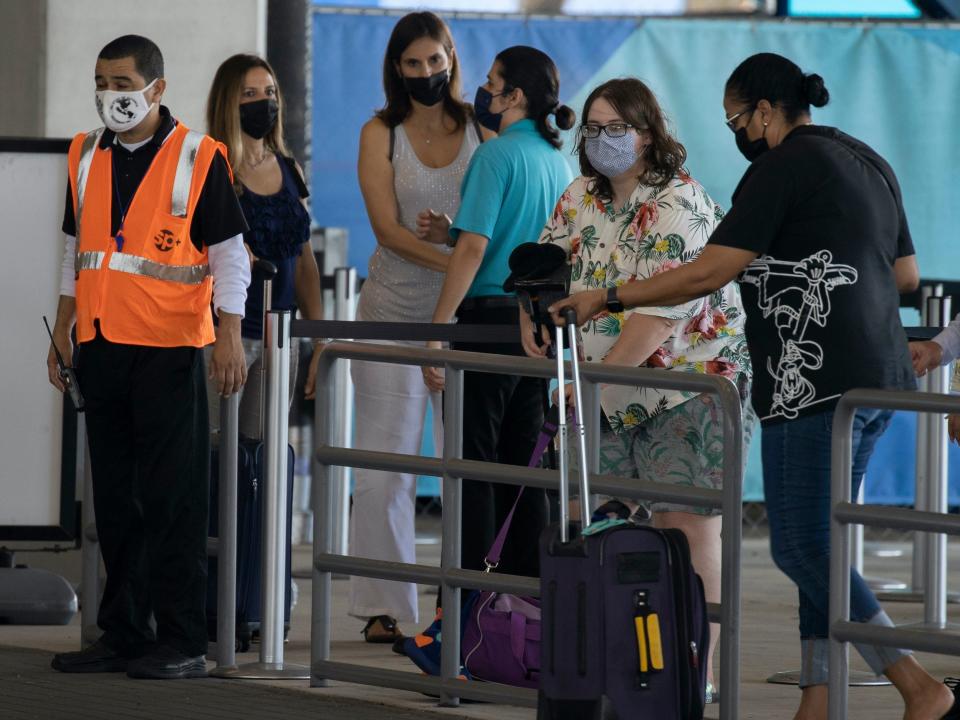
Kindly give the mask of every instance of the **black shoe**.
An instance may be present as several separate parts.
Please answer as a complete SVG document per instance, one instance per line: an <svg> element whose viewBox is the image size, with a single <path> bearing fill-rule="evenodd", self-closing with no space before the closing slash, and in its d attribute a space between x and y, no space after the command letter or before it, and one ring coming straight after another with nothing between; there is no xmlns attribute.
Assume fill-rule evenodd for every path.
<svg viewBox="0 0 960 720"><path fill-rule="evenodd" d="M160 646L150 653L138 659L130 661L127 667L127 675L132 678L147 679L172 679L203 678L207 677L206 661L203 655L189 657L168 646Z"/></svg>
<svg viewBox="0 0 960 720"><path fill-rule="evenodd" d="M955 699L953 707L945 714L941 720L956 720L960 719L960 679L951 677L947 677L943 681L946 686L952 690Z"/></svg>
<svg viewBox="0 0 960 720"><path fill-rule="evenodd" d="M51 663L52 668L61 672L70 673L94 673L123 672L127 670L129 659L109 647L101 639L89 647L79 651L56 654Z"/></svg>

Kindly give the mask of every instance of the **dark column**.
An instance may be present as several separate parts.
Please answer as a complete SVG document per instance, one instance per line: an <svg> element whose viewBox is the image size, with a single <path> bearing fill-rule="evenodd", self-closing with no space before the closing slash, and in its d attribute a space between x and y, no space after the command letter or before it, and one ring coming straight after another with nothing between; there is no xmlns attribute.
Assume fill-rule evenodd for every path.
<svg viewBox="0 0 960 720"><path fill-rule="evenodd" d="M0 114L0 136L43 137L45 133L46 47L47 0L38 0L27 2L20 0L0 0L0 65L3 69L0 79L0 96L5 99L3 110Z"/></svg>
<svg viewBox="0 0 960 720"><path fill-rule="evenodd" d="M267 58L274 69L284 97L284 130L288 148L304 168L307 182L309 183L310 139L310 99L309 95L311 58L311 2L307 0L268 0L267 35Z"/></svg>

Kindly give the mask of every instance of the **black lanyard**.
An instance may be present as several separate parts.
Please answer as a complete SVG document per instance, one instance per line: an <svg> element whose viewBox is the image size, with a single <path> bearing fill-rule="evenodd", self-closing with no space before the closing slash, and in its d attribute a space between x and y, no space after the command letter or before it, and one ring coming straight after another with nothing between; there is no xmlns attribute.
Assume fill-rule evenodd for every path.
<svg viewBox="0 0 960 720"><path fill-rule="evenodd" d="M111 149L111 162L113 174L112 183L114 190L120 213L120 220L118 230L114 238L117 252L122 252L124 242L123 229L125 218L136 192L136 187L133 189L125 204L121 198L118 185L118 172L116 167L115 158L116 147Z"/></svg>

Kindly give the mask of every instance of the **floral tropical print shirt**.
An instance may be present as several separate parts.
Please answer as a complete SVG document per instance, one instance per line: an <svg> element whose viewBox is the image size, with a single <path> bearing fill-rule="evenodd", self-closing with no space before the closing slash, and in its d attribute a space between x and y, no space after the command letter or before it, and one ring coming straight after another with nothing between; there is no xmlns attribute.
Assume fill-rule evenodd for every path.
<svg viewBox="0 0 960 720"><path fill-rule="evenodd" d="M591 178L579 177L565 190L538 241L557 244L566 250L571 266L571 293L619 285L671 270L698 257L724 213L700 184L684 173L657 188L640 184L619 211L590 191ZM706 297L677 306L632 308L623 313L600 312L581 327L585 360L600 362L617 342L624 324L632 314L640 313L677 321L674 332L641 366L682 371L720 374L740 383L749 380L751 369L744 333L745 315L737 286L732 283ZM601 393L601 405L614 432L625 432L693 397L697 393L636 387L605 386Z"/></svg>

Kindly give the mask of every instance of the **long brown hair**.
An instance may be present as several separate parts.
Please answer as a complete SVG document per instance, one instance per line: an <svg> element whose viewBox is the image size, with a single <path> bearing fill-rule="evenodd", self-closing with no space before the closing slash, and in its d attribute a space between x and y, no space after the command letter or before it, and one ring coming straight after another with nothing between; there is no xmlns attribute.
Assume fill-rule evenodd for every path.
<svg viewBox="0 0 960 720"><path fill-rule="evenodd" d="M268 62L259 56L251 54L236 54L225 60L216 71L209 93L206 112L208 135L227 146L229 162L235 173L244 164L244 154L239 107L246 75L249 70L260 67L270 74L277 89L276 96L278 113L275 125L263 139L265 150L288 155L283 136L283 113L284 105L276 75ZM235 176L234 181L235 186L239 191L240 185Z"/></svg>
<svg viewBox="0 0 960 720"><path fill-rule="evenodd" d="M459 61L454 49L454 43L448 27L440 17L431 12L414 12L404 16L396 24L389 39L383 61L382 77L386 103L374 114L390 128L396 127L408 117L412 108L411 101L399 69L402 53L416 40L426 37L442 44L450 62L450 78L443 101L444 111L455 122L457 131L465 124L472 111L469 105L461 100L462 92Z"/></svg>
<svg viewBox="0 0 960 720"><path fill-rule="evenodd" d="M584 105L581 122L586 124L591 106L599 98L606 99L622 119L639 132L645 130L650 133L652 141L645 155L646 169L638 180L646 185L655 186L663 185L677 174L686 172L684 166L687 156L685 147L670 134L665 116L653 92L641 80L634 78L621 78L607 81L592 91ZM582 175L591 178L590 192L606 199L612 198L612 188L609 179L593 168L586 155L585 139L580 132L576 150Z"/></svg>

